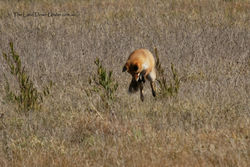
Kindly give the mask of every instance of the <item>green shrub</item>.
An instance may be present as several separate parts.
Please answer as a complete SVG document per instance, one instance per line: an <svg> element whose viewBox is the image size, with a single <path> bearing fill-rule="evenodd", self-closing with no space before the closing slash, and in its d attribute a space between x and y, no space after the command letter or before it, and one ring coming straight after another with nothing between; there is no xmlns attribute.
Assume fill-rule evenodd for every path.
<svg viewBox="0 0 250 167"><path fill-rule="evenodd" d="M159 90L158 94L162 97L168 97L168 96L172 97L177 95L180 87L180 78L178 74L176 68L175 70L174 65L175 64L171 63L171 69L172 77L169 81L169 84L165 76L165 70L162 68L160 60L158 54L157 48L155 48L156 63L157 77L157 81L159 85L160 90Z"/></svg>
<svg viewBox="0 0 250 167"><path fill-rule="evenodd" d="M95 64L97 67L97 76L96 81L97 79L97 84L101 86L103 88L108 99L112 99L114 98L114 94L118 87L118 83L112 78L112 75L113 71L112 70L108 72L106 70L103 66L99 59L98 58L95 60Z"/></svg>
<svg viewBox="0 0 250 167"><path fill-rule="evenodd" d="M98 57L94 62L97 67L97 69L96 74L89 78L89 85L91 85L91 89L85 90L85 91L89 97L93 92L97 92L100 96L105 105L106 106L108 107L110 102L113 100L115 100L115 93L118 87L118 82L114 80L112 75L113 73L113 71L107 71L105 67L102 64L102 63Z"/></svg>
<svg viewBox="0 0 250 167"><path fill-rule="evenodd" d="M9 54L3 53L4 60L5 60L8 66L8 70L10 71L11 75L13 75L16 80L17 84L19 88L18 91L15 91L11 90L9 82L5 74L4 75L6 83L5 89L6 93L7 100L17 103L19 111L23 111L25 112L33 110L38 110L41 108L41 104L43 101L44 96L50 94L50 89L52 85L52 82L49 83L49 85L44 87L42 92L39 92L35 86L34 88L34 84L27 72L22 64L20 57L14 50L13 43L10 43L10 52Z"/></svg>

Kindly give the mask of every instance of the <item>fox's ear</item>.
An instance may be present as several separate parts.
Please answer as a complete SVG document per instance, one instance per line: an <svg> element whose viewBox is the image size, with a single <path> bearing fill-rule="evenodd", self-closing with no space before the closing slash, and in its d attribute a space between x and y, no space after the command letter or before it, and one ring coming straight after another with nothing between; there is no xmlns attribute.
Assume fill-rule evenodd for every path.
<svg viewBox="0 0 250 167"><path fill-rule="evenodd" d="M123 72L127 71L127 68L125 64L122 71Z"/></svg>

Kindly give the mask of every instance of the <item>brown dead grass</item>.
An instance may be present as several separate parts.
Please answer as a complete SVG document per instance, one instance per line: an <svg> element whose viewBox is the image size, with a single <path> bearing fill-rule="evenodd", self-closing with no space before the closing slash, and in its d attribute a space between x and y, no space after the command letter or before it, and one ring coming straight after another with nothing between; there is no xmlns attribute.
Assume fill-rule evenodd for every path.
<svg viewBox="0 0 250 167"><path fill-rule="evenodd" d="M250 128L249 100L250 66L250 45L249 0L231 0L143 1L132 0L124 1L60 1L54 2L46 0L18 1L14 0L0 2L0 52L9 52L8 43L13 40L15 48L33 81L38 89L50 80L54 83L50 96L45 99L41 111L34 111L27 114L20 112L16 112L16 104L11 102L6 97L4 74L9 78L11 88L16 89L16 81L10 74L1 55L0 61L0 166L183 166L249 166L250 162ZM153 98L148 84L146 87L145 102L141 102L138 94L129 95L127 92L130 76L121 72L122 66L130 53L137 48L147 48L153 52L154 47L158 47L160 59L168 81L171 80L170 63L174 64L181 79L180 89L177 97ZM90 77L97 71L93 61L98 57L103 61L103 65L109 70L113 70L113 75L119 86L113 101L106 102L101 91L97 92L93 91L93 86L88 83ZM73 13L77 15L73 17L14 17L13 12L22 12L26 14L34 12Z"/></svg>

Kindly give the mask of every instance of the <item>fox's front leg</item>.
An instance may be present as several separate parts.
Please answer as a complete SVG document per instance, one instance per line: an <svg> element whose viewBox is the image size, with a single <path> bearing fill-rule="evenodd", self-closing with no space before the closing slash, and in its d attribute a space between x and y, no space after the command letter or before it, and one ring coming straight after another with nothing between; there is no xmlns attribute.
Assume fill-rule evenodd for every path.
<svg viewBox="0 0 250 167"><path fill-rule="evenodd" d="M138 82L143 83L145 83L145 78L143 73L140 73Z"/></svg>
<svg viewBox="0 0 250 167"><path fill-rule="evenodd" d="M145 79L146 71L144 69L139 75L139 80L138 81L142 83L145 83Z"/></svg>
<svg viewBox="0 0 250 167"><path fill-rule="evenodd" d="M144 101L143 88L143 82L141 82L140 85L140 95L141 101Z"/></svg>

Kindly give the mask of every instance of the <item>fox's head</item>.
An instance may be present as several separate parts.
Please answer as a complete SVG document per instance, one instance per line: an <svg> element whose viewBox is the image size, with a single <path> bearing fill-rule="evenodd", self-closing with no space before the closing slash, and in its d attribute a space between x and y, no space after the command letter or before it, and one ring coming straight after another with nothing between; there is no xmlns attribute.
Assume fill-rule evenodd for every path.
<svg viewBox="0 0 250 167"><path fill-rule="evenodd" d="M129 63L127 62L124 66L122 72L125 72L126 71L132 75L133 79L135 79L137 81L139 80L141 72L142 72L142 68L140 64L138 63Z"/></svg>

